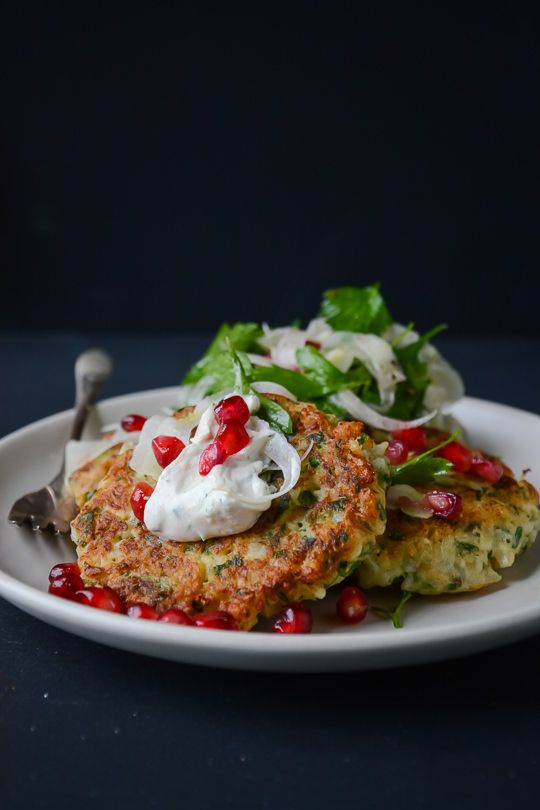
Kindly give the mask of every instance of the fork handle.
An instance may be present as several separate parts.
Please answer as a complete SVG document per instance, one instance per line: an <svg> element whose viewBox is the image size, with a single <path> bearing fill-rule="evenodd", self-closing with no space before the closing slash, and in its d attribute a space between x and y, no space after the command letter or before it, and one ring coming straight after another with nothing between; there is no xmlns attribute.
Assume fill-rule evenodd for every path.
<svg viewBox="0 0 540 810"><path fill-rule="evenodd" d="M76 389L75 412L69 439L80 440L91 407L95 402L100 390L111 374L113 366L111 357L103 351L98 349L94 349L83 352L77 359L75 365L75 385Z"/></svg>

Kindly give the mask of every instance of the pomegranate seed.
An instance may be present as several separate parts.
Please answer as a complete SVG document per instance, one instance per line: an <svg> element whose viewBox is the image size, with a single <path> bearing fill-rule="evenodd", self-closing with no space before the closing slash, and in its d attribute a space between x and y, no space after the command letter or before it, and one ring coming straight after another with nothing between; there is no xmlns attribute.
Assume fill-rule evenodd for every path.
<svg viewBox="0 0 540 810"><path fill-rule="evenodd" d="M185 448L185 444L177 437L164 435L156 436L152 441L152 449L155 457L159 465L163 468L167 467L172 461L174 461Z"/></svg>
<svg viewBox="0 0 540 810"><path fill-rule="evenodd" d="M133 490L130 501L133 513L139 521L144 522L144 512L146 504L153 492L153 488L148 484L144 482L139 482Z"/></svg>
<svg viewBox="0 0 540 810"><path fill-rule="evenodd" d="M354 586L347 586L340 594L337 600L336 605L337 614L341 621L345 623L352 624L360 623L366 616L368 609L368 602L364 593L358 588Z"/></svg>
<svg viewBox="0 0 540 810"><path fill-rule="evenodd" d="M221 464L226 460L227 456L221 443L214 440L201 454L199 461L199 472L201 476L206 476L214 466Z"/></svg>
<svg viewBox="0 0 540 810"><path fill-rule="evenodd" d="M397 465L406 461L408 457L408 449L402 441L397 439L391 439L385 451L385 455L392 465Z"/></svg>
<svg viewBox="0 0 540 810"><path fill-rule="evenodd" d="M74 590L76 590L84 587L82 579L80 575L80 570L78 564L74 562L70 562L66 563L61 563L54 565L49 574L49 581L52 583L54 579L63 578L67 578L74 584Z"/></svg>
<svg viewBox="0 0 540 810"><path fill-rule="evenodd" d="M171 608L163 613L159 618L158 621L166 623L181 625L194 625L191 617L182 610L178 608Z"/></svg>
<svg viewBox="0 0 540 810"><path fill-rule="evenodd" d="M392 432L392 438L401 441L406 446L408 450L417 453L421 452L426 449L427 443L425 430L421 427L400 429Z"/></svg>
<svg viewBox="0 0 540 810"><path fill-rule="evenodd" d="M237 422L231 422L220 427L215 441L220 443L227 457L237 453L249 444L250 439L245 427Z"/></svg>
<svg viewBox="0 0 540 810"><path fill-rule="evenodd" d="M49 574L49 580L50 584L48 590L49 593L65 598L73 598L76 591L84 587L83 581L80 575L80 570L77 563L72 562L70 563L61 563L54 565Z"/></svg>
<svg viewBox="0 0 540 810"><path fill-rule="evenodd" d="M77 590L81 587L84 587L81 579L81 585L74 587L71 579L67 576L60 576L52 580L48 588L48 593L64 598L73 599Z"/></svg>
<svg viewBox="0 0 540 810"><path fill-rule="evenodd" d="M238 630L237 625L233 616L229 612L219 610L198 614L194 619L194 624L198 627L227 630Z"/></svg>
<svg viewBox="0 0 540 810"><path fill-rule="evenodd" d="M502 476L504 471L501 463L497 460L487 458L479 454L475 454L472 458L471 472L472 472L479 477L493 484L498 482Z"/></svg>
<svg viewBox="0 0 540 810"><path fill-rule="evenodd" d="M471 467L473 457L471 451L466 447L457 441L453 441L436 452L436 455L452 462L454 472L465 473L469 471Z"/></svg>
<svg viewBox="0 0 540 810"><path fill-rule="evenodd" d="M443 518L447 520L455 520L461 515L463 507L463 502L460 496L450 492L434 490L425 494L420 503L427 508L432 510L434 516Z"/></svg>
<svg viewBox="0 0 540 810"><path fill-rule="evenodd" d="M136 603L129 606L126 612L128 616L139 619L156 620L159 618L159 613L150 606L143 603Z"/></svg>
<svg viewBox="0 0 540 810"><path fill-rule="evenodd" d="M133 432L142 430L143 427L146 421L146 417L136 414L128 414L122 418L121 422L121 426L125 432Z"/></svg>
<svg viewBox="0 0 540 810"><path fill-rule="evenodd" d="M250 411L244 399L241 396L235 395L220 401L214 409L217 422L221 425L231 422L236 422L244 426L250 417Z"/></svg>
<svg viewBox="0 0 540 810"><path fill-rule="evenodd" d="M273 632L289 634L296 633L310 633L312 628L313 621L310 609L305 605L298 603L291 603L284 612L274 623L272 627Z"/></svg>
<svg viewBox="0 0 540 810"><path fill-rule="evenodd" d="M96 608L117 613L122 613L122 603L115 591L107 587L102 587L93 586L76 591L74 597L80 603Z"/></svg>

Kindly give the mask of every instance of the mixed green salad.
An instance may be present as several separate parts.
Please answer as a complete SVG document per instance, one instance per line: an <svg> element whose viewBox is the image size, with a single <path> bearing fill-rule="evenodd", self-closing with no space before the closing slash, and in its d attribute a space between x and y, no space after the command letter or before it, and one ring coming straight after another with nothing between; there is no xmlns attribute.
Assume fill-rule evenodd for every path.
<svg viewBox="0 0 540 810"><path fill-rule="evenodd" d="M262 382L266 393L286 393L342 418L360 419L372 427L390 431L424 424L464 395L462 379L429 341L446 327L441 324L421 335L414 331L413 324L403 325L394 321L377 284L361 288L345 287L328 290L323 294L319 314L303 328L299 323L277 328L251 322L222 324L203 357L186 373L184 380L185 404L216 392L234 388L240 363L243 381L257 389ZM285 411L280 415L279 406L263 397L261 406L272 411L270 416L286 434L289 427Z"/></svg>

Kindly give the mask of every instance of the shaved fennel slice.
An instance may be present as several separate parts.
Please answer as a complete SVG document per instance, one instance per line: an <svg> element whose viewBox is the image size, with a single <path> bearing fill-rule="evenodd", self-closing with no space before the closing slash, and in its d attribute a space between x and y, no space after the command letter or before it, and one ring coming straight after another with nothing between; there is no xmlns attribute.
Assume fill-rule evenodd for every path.
<svg viewBox="0 0 540 810"><path fill-rule="evenodd" d="M191 420L181 420L168 416L155 415L147 419L141 432L140 439L134 450L129 466L140 476L148 476L157 480L162 470L155 457L152 447L152 440L158 436L162 435L178 437L185 445L189 442L189 437L194 424Z"/></svg>
<svg viewBox="0 0 540 810"><path fill-rule="evenodd" d="M314 447L314 443L310 440L306 448L303 453L300 457L300 461L303 462L309 455ZM265 471L276 471L281 468L275 463L273 462L265 466Z"/></svg>
<svg viewBox="0 0 540 810"><path fill-rule="evenodd" d="M351 417L365 422L373 427L389 431L420 426L426 423L436 415L436 411L433 411L418 418L410 421L391 418L380 413L369 406L350 390L344 390L332 396L331 401L348 412Z"/></svg>
<svg viewBox="0 0 540 810"><path fill-rule="evenodd" d="M297 365L296 354L297 350L310 343L322 346L329 341L334 333L332 329L323 318L312 319L305 330L294 327L280 327L272 330L267 324L263 324L264 335L258 339L258 343L269 352L270 358L258 355L248 355L253 363L260 365L269 365L273 364L290 369L296 369Z"/></svg>
<svg viewBox="0 0 540 810"><path fill-rule="evenodd" d="M299 454L283 435L271 430L271 434L266 443L265 454L273 464L265 465L265 469L280 469L283 475L283 483L279 489L264 496L256 498L242 497L235 497L239 502L246 506L265 511L270 505L272 501L288 493L296 484L300 476L301 466L301 460Z"/></svg>
<svg viewBox="0 0 540 810"><path fill-rule="evenodd" d="M381 408L386 409L392 405L395 397L395 389L397 384L406 379L391 346L385 339L373 334L361 334L345 332L334 332L329 340L322 344L322 350L327 359L343 372L347 372L355 360L360 360L375 378L381 400Z"/></svg>
<svg viewBox="0 0 540 810"><path fill-rule="evenodd" d="M460 375L432 344L428 343L420 350L419 359L427 364L427 373L430 381L424 397L424 406L430 410L440 410L444 412L453 404L463 397L465 392L464 383ZM401 348L408 346L416 342L420 337L419 333L398 323L394 323L385 330L383 337L390 342L398 340L397 345Z"/></svg>
<svg viewBox="0 0 540 810"><path fill-rule="evenodd" d="M305 345L305 331L294 327L281 327L274 329L270 329L267 324L263 324L264 335L258 338L258 343L269 352L272 362L277 365L288 368L295 368L297 364L296 361L296 351Z"/></svg>
<svg viewBox="0 0 540 810"><path fill-rule="evenodd" d="M107 450L117 445L125 443L131 443L136 444L139 440L141 434L138 431L130 432L123 431L120 426L112 425L108 428L113 428L112 435L100 439L90 440L69 440L66 445L65 450L65 475L67 480L74 472L85 464L95 459Z"/></svg>
<svg viewBox="0 0 540 810"><path fill-rule="evenodd" d="M433 516L433 510L424 507L421 502L424 496L411 486L402 484L404 485L398 485L390 486L387 491L387 509L399 509L406 514L412 517L426 519Z"/></svg>
<svg viewBox="0 0 540 810"><path fill-rule="evenodd" d="M442 356L435 347L428 344L421 353L421 358L427 365L430 382L425 392L424 401L425 407L431 410L440 410L444 412L453 404L462 398L465 392L464 382L460 375Z"/></svg>
<svg viewBox="0 0 540 810"><path fill-rule="evenodd" d="M268 367L274 365L273 361L270 357L258 354L251 353L247 353L247 357L254 366L263 366Z"/></svg>
<svg viewBox="0 0 540 810"><path fill-rule="evenodd" d="M258 381L251 383L251 388L256 391L263 394L272 394L279 395L296 402L297 398L286 388L278 383L267 381Z"/></svg>
<svg viewBox="0 0 540 810"><path fill-rule="evenodd" d="M212 384L214 378L210 375L203 375L196 383L189 385L183 385L178 388L177 407L182 408L191 405L195 405L207 394L208 390Z"/></svg>

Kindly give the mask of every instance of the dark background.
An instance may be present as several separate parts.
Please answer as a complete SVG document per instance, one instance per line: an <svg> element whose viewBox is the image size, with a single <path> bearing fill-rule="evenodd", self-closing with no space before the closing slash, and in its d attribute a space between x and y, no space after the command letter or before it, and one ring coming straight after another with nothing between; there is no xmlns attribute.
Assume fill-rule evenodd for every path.
<svg viewBox="0 0 540 810"><path fill-rule="evenodd" d="M534 3L446 4L328 3L35 3L10 1L0 4L0 360L4 385L0 398L1 434L71 405L73 360L93 342L112 352L117 368L105 395L172 384L201 351L207 334L224 319L266 319L275 323L313 314L323 287L381 280L395 316L423 327L448 320L453 334L440 340L473 395L540 411L540 390L533 362L540 351L538 247L540 24ZM0 600L0 805L7 810L35 808L296 810L328 808L530 808L539 807L538 753L540 636L467 659L383 672L307 675L226 672L157 661L106 648L55 629Z"/></svg>
<svg viewBox="0 0 540 810"><path fill-rule="evenodd" d="M380 279L396 317L425 326L447 320L455 333L538 334L538 231L540 54L538 5L531 2L454 5L371 3L72 3L4 2L0 22L0 261L3 273L0 329L55 328L209 332L225 319L266 319L274 323L314 313L322 288L343 283L361 284Z"/></svg>

